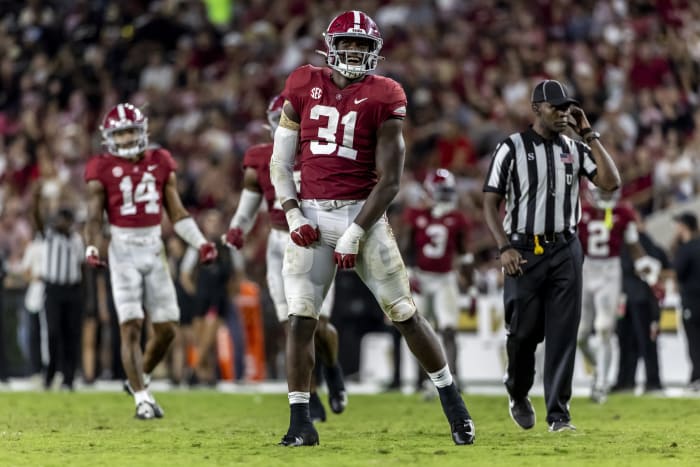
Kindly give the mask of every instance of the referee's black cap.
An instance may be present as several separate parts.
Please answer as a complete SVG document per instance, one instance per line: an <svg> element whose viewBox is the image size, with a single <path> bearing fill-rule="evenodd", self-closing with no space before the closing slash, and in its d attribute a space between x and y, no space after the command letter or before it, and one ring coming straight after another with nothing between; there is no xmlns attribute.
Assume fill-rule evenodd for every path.
<svg viewBox="0 0 700 467"><path fill-rule="evenodd" d="M566 103L579 105L578 101L570 97L564 85L555 80L544 80L535 87L532 94L532 103L546 102L554 106L562 105Z"/></svg>

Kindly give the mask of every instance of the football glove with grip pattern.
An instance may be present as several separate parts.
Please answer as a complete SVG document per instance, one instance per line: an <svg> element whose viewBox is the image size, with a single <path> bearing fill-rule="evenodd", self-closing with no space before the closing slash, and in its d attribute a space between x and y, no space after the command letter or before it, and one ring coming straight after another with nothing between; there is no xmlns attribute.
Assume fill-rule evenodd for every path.
<svg viewBox="0 0 700 467"><path fill-rule="evenodd" d="M319 232L317 227L313 225L311 221L303 215L299 208L293 208L285 213L289 227L290 235L293 242L299 246L306 247L310 245L319 239Z"/></svg>
<svg viewBox="0 0 700 467"><path fill-rule="evenodd" d="M352 223L338 240L336 246L334 253L334 262L342 269L350 269L355 267L357 255L359 251L359 243L365 234L365 230L356 223Z"/></svg>

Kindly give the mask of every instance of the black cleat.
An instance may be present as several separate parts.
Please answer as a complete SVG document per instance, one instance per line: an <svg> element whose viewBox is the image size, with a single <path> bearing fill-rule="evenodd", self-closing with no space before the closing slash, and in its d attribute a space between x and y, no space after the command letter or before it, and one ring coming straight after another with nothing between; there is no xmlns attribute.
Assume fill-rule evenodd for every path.
<svg viewBox="0 0 700 467"><path fill-rule="evenodd" d="M129 396L133 396L134 394L134 392L128 380L124 380L123 385L123 389Z"/></svg>
<svg viewBox="0 0 700 467"><path fill-rule="evenodd" d="M571 421L562 420L551 423L548 429L549 432L559 432L572 431L576 431L576 427L569 422Z"/></svg>
<svg viewBox="0 0 700 467"><path fill-rule="evenodd" d="M332 411L336 414L342 413L345 409L347 405L348 401L347 392L343 390L336 392L329 391L329 404Z"/></svg>
<svg viewBox="0 0 700 467"><path fill-rule="evenodd" d="M326 416L326 412L320 398L316 392L310 394L309 408L310 412L310 417L312 422L325 422L327 417Z"/></svg>
<svg viewBox="0 0 700 467"><path fill-rule="evenodd" d="M526 430L534 427L536 420L535 412L530 401L527 397L520 399L509 399L509 411L512 419L521 428Z"/></svg>
<svg viewBox="0 0 700 467"><path fill-rule="evenodd" d="M341 414L345 409L348 402L348 396L345 388L343 374L341 369L337 364L335 367L329 368L324 366L323 369L324 376L328 389L329 406L335 414Z"/></svg>
<svg viewBox="0 0 700 467"><path fill-rule="evenodd" d="M164 412L163 410L158 403L154 400L151 404L152 405L155 418L163 418L164 416Z"/></svg>
<svg viewBox="0 0 700 467"><path fill-rule="evenodd" d="M291 447L312 446L319 445L319 436L312 424L309 429L307 428L296 434L287 433L282 439L279 444L281 446Z"/></svg>
<svg viewBox="0 0 700 467"><path fill-rule="evenodd" d="M458 420L450 423L452 437L455 444L458 445L470 445L474 443L475 437L475 429L473 421L470 419L466 419L462 420Z"/></svg>

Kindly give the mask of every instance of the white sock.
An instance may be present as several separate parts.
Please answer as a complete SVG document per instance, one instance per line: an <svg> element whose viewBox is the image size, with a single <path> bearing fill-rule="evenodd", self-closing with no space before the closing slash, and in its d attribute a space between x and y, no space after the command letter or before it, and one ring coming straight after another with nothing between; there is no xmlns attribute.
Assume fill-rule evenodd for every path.
<svg viewBox="0 0 700 467"><path fill-rule="evenodd" d="M147 387L150 385L151 379L151 374L149 373L144 373L143 376L143 382L145 387Z"/></svg>
<svg viewBox="0 0 700 467"><path fill-rule="evenodd" d="M310 399L310 392L289 392L288 395L289 402L290 404L308 403Z"/></svg>
<svg viewBox="0 0 700 467"><path fill-rule="evenodd" d="M449 368L449 365L445 365L445 367L433 373L427 372L428 375L433 382L437 388L443 388L451 385L453 381L453 377Z"/></svg>
<svg viewBox="0 0 700 467"><path fill-rule="evenodd" d="M137 406L142 402L150 402L149 397L148 391L144 390L140 390L142 391L136 391L134 394L134 398L136 406Z"/></svg>
<svg viewBox="0 0 700 467"><path fill-rule="evenodd" d="M612 352L611 331L604 330L599 333L599 338L597 356L597 378L596 385L598 389L604 390L608 389L607 375L611 366Z"/></svg>

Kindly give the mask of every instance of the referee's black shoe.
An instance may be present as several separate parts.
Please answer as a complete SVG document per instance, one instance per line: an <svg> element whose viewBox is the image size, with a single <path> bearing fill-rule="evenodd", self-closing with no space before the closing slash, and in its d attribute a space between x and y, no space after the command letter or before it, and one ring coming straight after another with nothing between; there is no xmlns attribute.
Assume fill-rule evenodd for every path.
<svg viewBox="0 0 700 467"><path fill-rule="evenodd" d="M525 398L517 399L509 398L509 413L514 422L520 427L525 430L533 428L536 421L536 417L534 409L528 397L523 397Z"/></svg>
<svg viewBox="0 0 700 467"><path fill-rule="evenodd" d="M475 428L472 419L465 419L463 420L457 420L450 423L452 437L455 444L458 445L469 445L473 444L475 437Z"/></svg>

